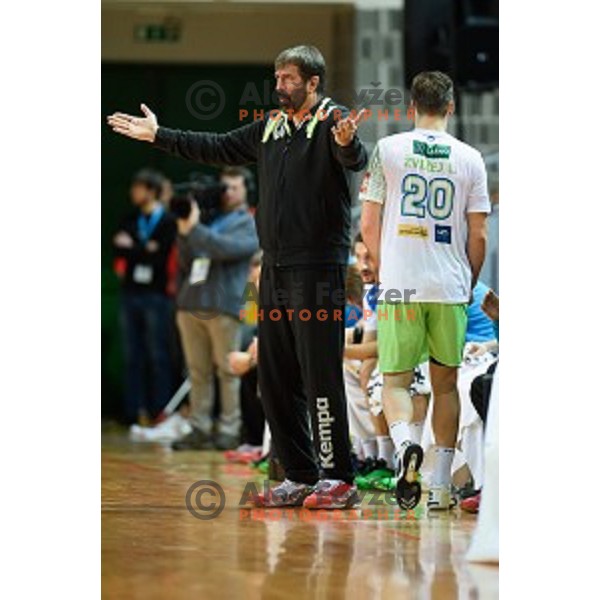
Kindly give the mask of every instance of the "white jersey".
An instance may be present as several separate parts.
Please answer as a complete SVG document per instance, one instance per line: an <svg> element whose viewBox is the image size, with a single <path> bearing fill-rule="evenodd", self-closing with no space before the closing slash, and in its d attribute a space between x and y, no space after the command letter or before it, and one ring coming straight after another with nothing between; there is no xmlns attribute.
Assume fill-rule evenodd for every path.
<svg viewBox="0 0 600 600"><path fill-rule="evenodd" d="M410 132L393 135L378 141L360 191L360 199L378 202L384 205L381 240L380 275L382 292L379 300L420 302L465 303L469 301L471 286L471 270L466 251L468 229L466 215L470 212L490 213L486 171L481 153L445 132L417 128ZM405 290L414 290L407 299Z"/></svg>

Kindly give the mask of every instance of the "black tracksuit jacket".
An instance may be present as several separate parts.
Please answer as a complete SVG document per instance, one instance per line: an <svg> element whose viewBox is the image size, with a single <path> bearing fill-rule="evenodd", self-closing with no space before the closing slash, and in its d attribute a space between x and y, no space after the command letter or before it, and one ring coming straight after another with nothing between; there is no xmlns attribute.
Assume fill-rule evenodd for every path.
<svg viewBox="0 0 600 600"><path fill-rule="evenodd" d="M154 144L158 148L190 160L213 166L258 164L259 201L256 217L260 245L264 252L263 260L266 266L285 266L319 264L346 264L350 245L351 200L346 169L360 172L367 164L367 153L357 135L348 147L341 147L335 142L331 130L337 115L348 116L348 108L337 105L338 112L331 110L326 120L319 121L309 138L307 134L308 121L297 130L289 120L291 134L276 139L272 134L266 142L262 140L268 120L257 121L224 134L183 131L159 127Z"/></svg>

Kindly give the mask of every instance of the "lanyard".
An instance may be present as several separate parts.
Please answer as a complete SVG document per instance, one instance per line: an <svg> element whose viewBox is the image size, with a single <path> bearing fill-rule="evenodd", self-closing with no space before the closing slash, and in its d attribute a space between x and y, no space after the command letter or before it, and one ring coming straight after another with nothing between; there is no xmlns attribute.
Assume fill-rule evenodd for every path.
<svg viewBox="0 0 600 600"><path fill-rule="evenodd" d="M275 117L270 116L264 131L262 139L262 143L266 143L272 134L273 139L278 139L287 135L292 135L288 122L288 115L283 111L279 111ZM312 138L315 127L322 120L324 120L323 113L328 116L332 109L337 108L333 103L325 110L328 103L332 102L331 98L325 97L320 103L315 113L310 120L306 127L306 135L308 139ZM304 121L297 127L298 131L304 123Z"/></svg>
<svg viewBox="0 0 600 600"><path fill-rule="evenodd" d="M141 242L144 244L149 240L164 212L164 207L160 204L151 214L147 219L142 213L138 217L137 225L138 231L138 236Z"/></svg>

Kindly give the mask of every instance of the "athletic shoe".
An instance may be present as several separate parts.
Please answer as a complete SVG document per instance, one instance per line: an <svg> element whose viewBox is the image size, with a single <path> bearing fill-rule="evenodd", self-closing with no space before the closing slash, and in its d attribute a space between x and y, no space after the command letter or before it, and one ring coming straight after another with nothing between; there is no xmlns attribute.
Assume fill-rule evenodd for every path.
<svg viewBox="0 0 600 600"><path fill-rule="evenodd" d="M311 509L346 509L351 508L360 502L356 486L340 480L321 480L317 484L311 494L306 497L303 504L304 508Z"/></svg>
<svg viewBox="0 0 600 600"><path fill-rule="evenodd" d="M239 454L238 461L239 463L249 465L253 463L257 460L261 458L262 454L262 448L260 447L255 450Z"/></svg>
<svg viewBox="0 0 600 600"><path fill-rule="evenodd" d="M246 453L252 451L258 447L245 443L235 448L237 449L228 450L224 452L224 456L226 460L231 460L229 458L236 459L239 454Z"/></svg>
<svg viewBox="0 0 600 600"><path fill-rule="evenodd" d="M214 444L211 435L193 427L191 432L180 439L174 441L171 445L172 449L177 450L205 450L214 449Z"/></svg>
<svg viewBox="0 0 600 600"><path fill-rule="evenodd" d="M268 473L269 453L263 455L253 462L250 466L256 469L260 472L265 474Z"/></svg>
<svg viewBox="0 0 600 600"><path fill-rule="evenodd" d="M130 440L140 442L170 442L178 439L190 433L192 428L188 421L177 412L153 427L143 427L136 425L132 425L130 429Z"/></svg>
<svg viewBox="0 0 600 600"><path fill-rule="evenodd" d="M136 424L132 424L129 429L129 440L133 442L141 442L145 441L145 430L148 428L140 426Z"/></svg>
<svg viewBox="0 0 600 600"><path fill-rule="evenodd" d="M369 457L361 461L356 470L356 474L361 477L367 475L373 471L376 467L378 463L377 458L370 455Z"/></svg>
<svg viewBox="0 0 600 600"><path fill-rule="evenodd" d="M451 486L431 486L428 493L427 508L430 510L448 510L455 507L457 503L456 498L452 491Z"/></svg>
<svg viewBox="0 0 600 600"><path fill-rule="evenodd" d="M417 507L421 498L421 480L419 470L423 461L423 450L420 445L411 443L406 448L401 458L398 462L396 489L396 499L401 510L411 510Z"/></svg>
<svg viewBox="0 0 600 600"><path fill-rule="evenodd" d="M218 432L214 437L214 446L219 450L232 450L236 448L239 444L239 435L235 435L229 434L222 432Z"/></svg>
<svg viewBox="0 0 600 600"><path fill-rule="evenodd" d="M172 441L180 438L188 434L192 431L192 427L188 420L183 417L178 413L175 413L154 427L149 429L146 433L147 439L151 441Z"/></svg>
<svg viewBox="0 0 600 600"><path fill-rule="evenodd" d="M475 496L480 493L481 489L474 489L472 479L463 486L459 488L455 492L459 501Z"/></svg>
<svg viewBox="0 0 600 600"><path fill-rule="evenodd" d="M286 478L281 484L272 489L270 489L265 493L258 494L254 501L254 505L258 507L272 508L287 507L285 506L296 507L302 506L304 501L312 493L314 486L303 483L294 482Z"/></svg>
<svg viewBox="0 0 600 600"><path fill-rule="evenodd" d="M259 460L262 456L262 447L255 447L245 444L234 450L227 450L224 454L226 460L231 463L246 464L250 464Z"/></svg>
<svg viewBox="0 0 600 600"><path fill-rule="evenodd" d="M365 490L373 489L373 482L384 477L391 477L395 474L388 466L386 461L383 458L372 462L372 470L364 475L360 475L355 478L355 483L358 489Z"/></svg>
<svg viewBox="0 0 600 600"><path fill-rule="evenodd" d="M464 499L460 502L460 508L464 511L469 513L478 514L481 500L481 492L479 492L475 495Z"/></svg>
<svg viewBox="0 0 600 600"><path fill-rule="evenodd" d="M393 472L390 471L388 474L373 480L371 482L372 489L382 491L392 491L396 489L397 480Z"/></svg>

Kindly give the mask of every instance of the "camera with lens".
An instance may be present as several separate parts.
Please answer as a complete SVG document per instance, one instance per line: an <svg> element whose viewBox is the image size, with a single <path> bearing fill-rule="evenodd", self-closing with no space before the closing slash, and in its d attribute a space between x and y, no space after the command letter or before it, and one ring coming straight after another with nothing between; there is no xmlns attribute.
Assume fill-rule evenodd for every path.
<svg viewBox="0 0 600 600"><path fill-rule="evenodd" d="M187 219L191 213L192 207L192 203L196 202L200 210L200 221L206 224L210 222L216 217L220 210L222 194L227 190L227 186L222 183L216 178L212 176L204 174L195 174L189 181L175 184L173 186L174 195L170 202L170 210L176 219Z"/></svg>

